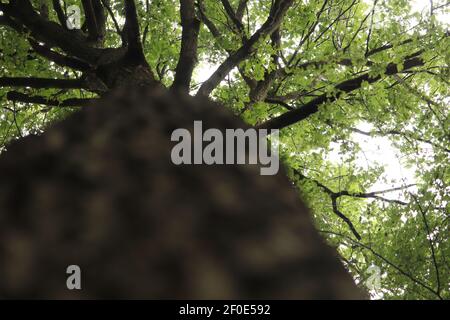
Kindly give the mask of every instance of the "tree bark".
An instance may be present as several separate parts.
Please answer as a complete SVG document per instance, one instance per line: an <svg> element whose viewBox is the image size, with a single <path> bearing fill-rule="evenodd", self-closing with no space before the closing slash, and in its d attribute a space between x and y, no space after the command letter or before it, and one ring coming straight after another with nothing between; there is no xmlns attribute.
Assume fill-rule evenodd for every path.
<svg viewBox="0 0 450 320"><path fill-rule="evenodd" d="M260 176L258 165L174 165L171 161L171 132L179 127L192 130L193 120L202 120L204 129L248 128L245 124L222 107L204 98L194 98L157 88L141 90L132 88L116 91L51 128L40 136L30 136L9 146L0 158L0 267L0 298L276 298L339 299L364 297L340 262L335 251L324 244L313 225L310 214L282 171L274 176ZM66 286L66 268L70 265L80 265L82 290L68 290Z"/></svg>
<svg viewBox="0 0 450 320"><path fill-rule="evenodd" d="M180 0L180 14L182 29L183 27L180 55L175 72L175 78L172 87L185 93L189 93L190 84L194 68L197 61L197 55L198 37L200 29L200 22L196 17L194 0Z"/></svg>

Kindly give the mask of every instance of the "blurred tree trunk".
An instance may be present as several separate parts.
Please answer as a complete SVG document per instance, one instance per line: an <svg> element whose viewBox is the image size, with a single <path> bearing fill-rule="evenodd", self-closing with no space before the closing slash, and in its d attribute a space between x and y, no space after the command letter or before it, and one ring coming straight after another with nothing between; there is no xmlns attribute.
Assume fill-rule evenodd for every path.
<svg viewBox="0 0 450 320"><path fill-rule="evenodd" d="M203 120L203 128L246 128L245 124L222 107L204 98L195 98L158 88L142 90L124 89L112 93L51 128L41 136L30 136L12 144L0 159L0 297L5 298L319 298L365 298L340 262L335 251L325 245L313 226L310 215L281 169L276 176L260 176L258 165L189 165L175 166L170 160L172 131L177 128L192 129L194 120ZM70 265L80 265L82 290L68 290L66 286L66 268Z"/></svg>

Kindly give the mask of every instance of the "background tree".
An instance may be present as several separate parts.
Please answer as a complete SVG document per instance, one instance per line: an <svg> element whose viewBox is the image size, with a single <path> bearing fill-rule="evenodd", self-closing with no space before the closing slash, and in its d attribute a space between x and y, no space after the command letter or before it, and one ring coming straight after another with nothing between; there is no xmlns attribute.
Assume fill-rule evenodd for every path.
<svg viewBox="0 0 450 320"><path fill-rule="evenodd" d="M449 299L449 200L448 77L449 44L447 26L440 18L448 11L446 1L431 1L424 12L413 12L410 1L398 0L385 1L339 0L306 1L282 0L264 1L243 0L119 1L111 0L55 1L3 0L0 4L0 96L2 100L0 119L0 140L2 149L13 139L42 132L48 124L63 118L92 100L126 84L147 87L164 86L221 101L249 124L261 128L281 128L282 156L291 177L315 213L316 226L339 251L345 264L359 282L365 282L370 275L367 271L372 264L381 269L381 287L371 291L375 297ZM413 181L394 180L384 174L384 166L363 158L364 143L360 136L368 136L367 144L374 143L376 137L384 137L383 152L394 146L404 166L415 172ZM82 8L81 29L67 29L68 6L74 4Z"/></svg>

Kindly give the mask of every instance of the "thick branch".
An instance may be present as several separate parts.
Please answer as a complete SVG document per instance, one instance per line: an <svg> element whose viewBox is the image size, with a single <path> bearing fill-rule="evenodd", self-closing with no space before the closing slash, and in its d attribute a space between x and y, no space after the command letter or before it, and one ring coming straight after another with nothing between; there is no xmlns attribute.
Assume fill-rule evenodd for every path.
<svg viewBox="0 0 450 320"><path fill-rule="evenodd" d="M221 0L221 1L226 12L228 16L231 20L241 35L244 35L244 27L241 21L239 20L230 3L228 0Z"/></svg>
<svg viewBox="0 0 450 320"><path fill-rule="evenodd" d="M70 98L62 101L51 99L41 96L31 96L15 91L11 91L7 93L7 99L11 101L26 103L37 104L60 107L80 107L85 106L98 99L92 98Z"/></svg>
<svg viewBox="0 0 450 320"><path fill-rule="evenodd" d="M122 41L124 44L124 37L123 33L120 28L116 18L115 17L113 12L107 0L101 0L102 5L105 7L108 13L113 21L117 34L120 35ZM105 20L106 22L106 18L105 16Z"/></svg>
<svg viewBox="0 0 450 320"><path fill-rule="evenodd" d="M198 38L200 27L200 22L196 17L194 0L180 0L180 11L182 30L182 38L180 55L176 69L176 74L172 88L188 93L193 72L197 59L197 54Z"/></svg>
<svg viewBox="0 0 450 320"><path fill-rule="evenodd" d="M45 88L74 89L81 89L85 87L82 80L74 79L62 79L40 78L12 77L0 77L0 87L21 87L40 88L38 89Z"/></svg>
<svg viewBox="0 0 450 320"><path fill-rule="evenodd" d="M228 57L218 68L209 79L204 82L198 91L197 95L202 96L208 96L226 76L230 71L251 54L254 45L261 39L269 35L280 26L287 11L292 4L294 0L275 0L268 18L261 27L252 35L248 41L235 52Z"/></svg>
<svg viewBox="0 0 450 320"><path fill-rule="evenodd" d="M266 100L269 91L274 81L278 78L280 69L276 69L271 71L266 70L264 75L264 79L257 81L255 86L250 86L250 102L254 103L257 102ZM281 37L279 27L270 35L271 41L271 45L275 52L271 56L272 62L277 68L279 58L278 53L281 43Z"/></svg>
<svg viewBox="0 0 450 320"><path fill-rule="evenodd" d="M282 100L277 99L275 98L267 97L264 101L264 102L272 104L276 104L280 105L289 110L294 110L294 108Z"/></svg>
<svg viewBox="0 0 450 320"><path fill-rule="evenodd" d="M99 44L103 41L105 35L106 29L106 17L104 9L101 0L81 0L84 9L88 31L89 36L89 40Z"/></svg>
<svg viewBox="0 0 450 320"><path fill-rule="evenodd" d="M89 39L94 41L98 39L98 27L96 19L96 16L94 11L93 0L81 0L83 7L87 25L89 35Z"/></svg>
<svg viewBox="0 0 450 320"><path fill-rule="evenodd" d="M37 40L45 42L48 45L56 45L69 54L73 56L89 62L94 63L99 59L103 52L103 50L90 47L86 42L84 37L80 36L78 32L67 30L57 23L44 19L37 14L28 0L13 0L7 5L3 4L0 6L5 15L13 18L24 26L29 29L33 38Z"/></svg>
<svg viewBox="0 0 450 320"><path fill-rule="evenodd" d="M196 7L197 6L199 11L199 15L201 20L209 30L213 36L216 40L220 40L221 36L220 32L219 31L215 25L206 15L204 6L202 0L198 0L196 3Z"/></svg>
<svg viewBox="0 0 450 320"><path fill-rule="evenodd" d="M319 106L325 102L329 103L335 101L344 93L350 92L360 88L363 82L373 83L381 79L381 76L371 77L368 72L361 76L341 82L341 83L335 86L336 94L330 97L327 96L327 94L323 94L307 103L300 108L287 112L277 117L267 121L258 126L259 128L270 129L280 129L291 125L305 119L319 110ZM422 66L425 62L416 56L420 53L416 53L410 58L405 60L403 67L403 71L418 66ZM395 63L390 63L385 70L385 75L394 75L400 71Z"/></svg>
<svg viewBox="0 0 450 320"><path fill-rule="evenodd" d="M61 6L60 0L52 0L53 7L55 11L59 22L63 28L67 29L66 22L67 19L65 15Z"/></svg>
<svg viewBox="0 0 450 320"><path fill-rule="evenodd" d="M39 44L33 40L29 39L31 45L35 52L58 65L64 67L68 67L77 70L81 71L85 71L89 69L89 64L75 58L68 57L51 50L47 47Z"/></svg>
<svg viewBox="0 0 450 320"><path fill-rule="evenodd" d="M96 37L97 42L102 43L104 39L106 31L106 20L107 18L104 6L103 5L103 1L101 0L92 0L92 3L94 11L96 22L97 27L96 32Z"/></svg>
<svg viewBox="0 0 450 320"><path fill-rule="evenodd" d="M243 18L244 12L247 6L248 0L240 0L238 6L236 10L236 17L241 23Z"/></svg>
<svg viewBox="0 0 450 320"><path fill-rule="evenodd" d="M137 65L145 62L145 58L142 45L140 36L139 25L136 8L134 0L125 0L125 15L126 19L124 29L127 39L128 49L127 53L128 61L135 61Z"/></svg>
<svg viewBox="0 0 450 320"><path fill-rule="evenodd" d="M8 26L17 32L21 33L24 32L24 28L23 27L8 16L4 15L3 15L1 16L0 17L0 25ZM0 9L2 9L5 5L1 3L0 4Z"/></svg>

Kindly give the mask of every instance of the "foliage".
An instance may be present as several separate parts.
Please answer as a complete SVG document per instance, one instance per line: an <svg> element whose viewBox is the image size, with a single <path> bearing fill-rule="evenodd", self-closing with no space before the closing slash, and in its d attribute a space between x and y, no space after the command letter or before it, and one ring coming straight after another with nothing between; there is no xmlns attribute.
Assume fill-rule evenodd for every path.
<svg viewBox="0 0 450 320"><path fill-rule="evenodd" d="M326 0L316 1L296 0L290 7L279 28L256 43L248 55L229 72L212 93L213 98L220 101L252 125L259 125L284 113L299 109L324 95L329 99L309 116L280 130L281 154L291 178L314 212L317 227L332 245L338 249L346 266L361 285L367 283L369 266L376 265L381 269L381 286L370 291L374 298L397 299L450 299L449 185L449 127L448 88L450 51L447 25L441 17L449 17L446 1L434 1L419 13L412 6L415 2L403 0ZM202 22L198 39L197 63L190 89L192 95L216 68L241 47L265 22L273 2L268 0L229 1L243 27L239 28L224 8L224 1L200 0L196 2L196 15ZM181 45L180 7L177 0L136 1L145 57L157 79L168 87L173 82ZM59 66L38 54L30 47L27 31L20 33L2 20L0 15L0 77L30 77L71 79L83 77L81 72ZM47 125L65 117L76 109L23 103L6 99L11 87L1 86L0 91L2 107L0 114L0 148L4 148L10 140L29 134L42 132ZM58 100L91 97L96 93L83 89L36 89L23 87L20 92ZM411 173L406 179L389 176L393 173L382 160L392 149L401 161L401 168ZM121 37L112 18L108 14L104 47L121 47ZM121 29L125 22L123 0L109 0L109 6ZM335 86L365 74L369 75L357 88L351 90ZM405 68L407 59L420 56L423 62L413 68ZM378 157L365 156L365 150L375 145L380 149ZM261 84L275 74L266 91L257 89L251 84ZM70 4L81 5L81 1L71 0L63 3L65 8ZM49 10L49 19L57 21L55 10ZM42 11L42 0L32 3ZM357 233L353 232L343 217L350 221ZM391 65L396 66L396 73L389 72ZM387 162L397 161L392 157L386 157Z"/></svg>

